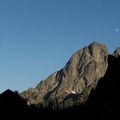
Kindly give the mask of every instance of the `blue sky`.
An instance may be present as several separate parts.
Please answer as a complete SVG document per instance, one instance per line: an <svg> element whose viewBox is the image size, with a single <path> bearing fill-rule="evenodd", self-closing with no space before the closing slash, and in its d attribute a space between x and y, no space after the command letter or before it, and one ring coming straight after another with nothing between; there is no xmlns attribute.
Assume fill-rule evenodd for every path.
<svg viewBox="0 0 120 120"><path fill-rule="evenodd" d="M0 92L1 92L8 88L15 90L23 91L24 90L31 86L32 87L36 86L40 80L44 79L50 75L53 72L62 68L69 59L73 53L94 41L105 43L109 50L111 54L116 47L120 46L120 32L115 30L120 28L120 0L0 0Z"/></svg>

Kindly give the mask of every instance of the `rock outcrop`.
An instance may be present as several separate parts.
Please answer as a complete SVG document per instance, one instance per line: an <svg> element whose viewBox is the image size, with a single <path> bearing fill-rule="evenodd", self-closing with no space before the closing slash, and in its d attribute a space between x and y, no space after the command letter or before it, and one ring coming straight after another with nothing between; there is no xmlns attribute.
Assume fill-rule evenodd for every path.
<svg viewBox="0 0 120 120"><path fill-rule="evenodd" d="M54 73L45 80L41 81L37 86L36 88L27 90L28 91L25 91L20 95L28 101L28 104L33 104L37 105L43 103L41 104L49 105L49 103L54 103L56 102L60 107L62 106L66 107L71 106L74 104L81 104L85 103L88 98L90 94L92 89L95 89L99 80L100 79L104 76L108 67L108 61L107 63L108 57L108 52L106 46L102 44L95 42L80 50L73 55L65 66L64 68L59 71Z"/></svg>
<svg viewBox="0 0 120 120"><path fill-rule="evenodd" d="M117 58L120 56L120 47L119 47L114 51L113 56Z"/></svg>

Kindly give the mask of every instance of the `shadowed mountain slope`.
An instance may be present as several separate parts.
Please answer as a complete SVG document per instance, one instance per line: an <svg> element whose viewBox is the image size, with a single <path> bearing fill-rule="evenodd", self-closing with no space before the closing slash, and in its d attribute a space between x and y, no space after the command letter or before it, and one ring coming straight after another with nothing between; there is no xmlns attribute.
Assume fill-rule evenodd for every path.
<svg viewBox="0 0 120 120"><path fill-rule="evenodd" d="M59 71L54 73L47 78L47 79L42 81L38 84L36 88L32 88L27 90L28 91L25 91L20 95L28 101L28 104L36 104L34 105L42 104L46 106L47 105L51 102L55 103L56 99L58 103L60 108L62 108L63 106L63 101L64 103L64 107L68 107L72 106L76 103L74 101L73 103L73 98L75 98L77 104L81 104L85 103L88 98L90 93L92 89L95 89L99 79L103 77L107 69L108 65L107 61L108 57L108 52L106 46L102 44L95 42L80 50L73 55L65 66L64 68Z"/></svg>

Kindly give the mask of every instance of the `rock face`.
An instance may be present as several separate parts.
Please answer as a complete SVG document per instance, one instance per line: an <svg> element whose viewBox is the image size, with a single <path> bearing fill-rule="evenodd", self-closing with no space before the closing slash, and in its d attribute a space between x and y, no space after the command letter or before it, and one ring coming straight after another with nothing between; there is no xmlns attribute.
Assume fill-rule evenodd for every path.
<svg viewBox="0 0 120 120"><path fill-rule="evenodd" d="M27 99L29 105L30 104L34 104L36 105L41 103L47 105L51 102L53 103L53 102L57 101L57 104L59 104L59 106L63 106L66 107L70 106L74 104L81 104L85 103L88 98L90 94L92 89L95 89L100 78L102 78L105 74L108 67L108 61L107 63L108 57L108 52L106 46L102 44L95 42L80 50L73 55L65 66L64 68L59 71L54 73L45 80L41 81L37 86L35 89L30 89L22 93L21 96L26 99Z"/></svg>
<svg viewBox="0 0 120 120"><path fill-rule="evenodd" d="M116 58L120 56L120 47L119 47L114 51L113 56L117 57Z"/></svg>

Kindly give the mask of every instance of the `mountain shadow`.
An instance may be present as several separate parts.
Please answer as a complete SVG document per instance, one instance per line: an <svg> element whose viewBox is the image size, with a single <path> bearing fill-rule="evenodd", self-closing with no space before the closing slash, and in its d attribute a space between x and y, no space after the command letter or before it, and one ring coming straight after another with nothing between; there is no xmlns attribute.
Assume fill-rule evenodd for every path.
<svg viewBox="0 0 120 120"><path fill-rule="evenodd" d="M120 83L120 57L117 58L111 55L109 55L108 60L108 68L106 73L104 77L100 80L99 81L99 82L96 89L92 91L92 92L87 102L86 106L87 110L92 112L98 116L102 117L103 119L103 117L107 119L109 116L109 118L111 117L115 117L119 116L120 99L119 87Z"/></svg>
<svg viewBox="0 0 120 120"><path fill-rule="evenodd" d="M25 101L22 97L21 98L17 92L14 92L8 89L9 90L7 90L1 94L0 95L0 111L1 115L5 116L3 117L9 117L7 116L11 117L10 116L12 117L17 114L27 113L27 110L28 108L26 100Z"/></svg>

